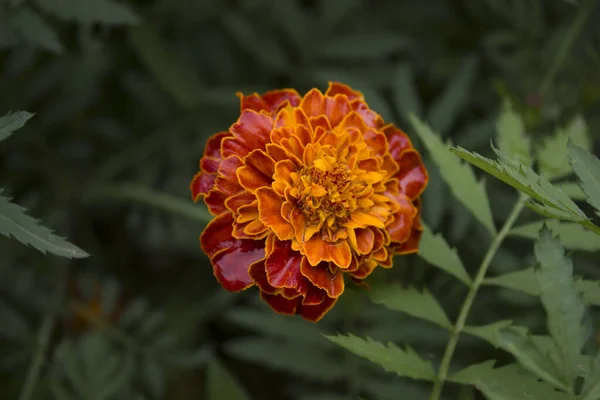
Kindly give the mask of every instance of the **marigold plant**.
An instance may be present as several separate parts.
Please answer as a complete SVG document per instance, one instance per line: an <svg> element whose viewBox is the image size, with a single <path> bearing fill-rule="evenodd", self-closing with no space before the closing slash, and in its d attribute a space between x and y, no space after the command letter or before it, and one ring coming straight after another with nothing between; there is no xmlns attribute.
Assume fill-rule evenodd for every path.
<svg viewBox="0 0 600 400"><path fill-rule="evenodd" d="M313 88L303 98L293 89L271 91L264 94L239 95L241 102L241 115L228 131L217 133L209 139L200 162L200 170L190 183L193 201L203 200L214 217L200 237L201 246L211 260L216 278L226 290L234 292L257 286L263 299L277 312L289 315L299 314L306 319L315 322L322 318L344 291L344 274L359 283L379 265L390 269L393 255L417 252L422 229L420 222L420 197L429 179L420 156L405 133L391 124L385 124L381 116L369 108L362 94L341 83L331 82L325 94Z"/></svg>

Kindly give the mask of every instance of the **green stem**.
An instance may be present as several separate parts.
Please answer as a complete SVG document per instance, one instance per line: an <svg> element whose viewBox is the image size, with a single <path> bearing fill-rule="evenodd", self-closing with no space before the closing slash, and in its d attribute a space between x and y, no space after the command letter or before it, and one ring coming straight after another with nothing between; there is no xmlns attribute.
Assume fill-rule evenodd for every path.
<svg viewBox="0 0 600 400"><path fill-rule="evenodd" d="M514 206L508 218L500 231L494 238L481 264L474 280L464 301L450 338L445 350L440 366L437 379L434 386L429 400L438 400L442 392L444 384L447 378L451 361L457 345L459 337L465 325L466 320L478 291L483 282L489 266L500 246L519 216L524 207L528 197L520 193L519 199Z"/></svg>
<svg viewBox="0 0 600 400"><path fill-rule="evenodd" d="M45 314L39 331L37 336L36 345L36 350L26 375L25 382L19 398L21 400L29 400L32 396L39 380L46 355L47 349L50 343L50 339L56 322L56 308L53 306L59 303L60 298L64 295L66 284L67 268L61 268L60 277L53 296L54 302L48 309Z"/></svg>
<svg viewBox="0 0 600 400"><path fill-rule="evenodd" d="M142 185L134 183L127 183L116 185L104 185L90 190L86 197L89 200L104 200L109 199L133 201L144 204L199 221L207 224L213 218L204 207L198 205L194 205L191 201L187 201L179 197L157 191Z"/></svg>
<svg viewBox="0 0 600 400"><path fill-rule="evenodd" d="M580 224L596 234L600 235L600 228L589 220L584 220L586 221L580 222Z"/></svg>
<svg viewBox="0 0 600 400"><path fill-rule="evenodd" d="M548 70L543 79L538 91L541 96L544 96L550 88L557 74L568 55L573 44L582 30L588 18L592 13L595 4L595 0L586 0L580 7L578 12L562 41L549 70Z"/></svg>

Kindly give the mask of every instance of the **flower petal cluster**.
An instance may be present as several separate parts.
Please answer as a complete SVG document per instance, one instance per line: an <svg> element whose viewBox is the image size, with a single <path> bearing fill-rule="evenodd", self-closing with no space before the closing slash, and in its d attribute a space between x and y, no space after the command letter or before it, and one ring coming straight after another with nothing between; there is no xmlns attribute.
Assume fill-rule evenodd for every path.
<svg viewBox="0 0 600 400"><path fill-rule="evenodd" d="M201 247L210 258L216 278L226 290L234 292L257 286L263 299L277 312L290 315L298 314L311 321L317 321L323 317L344 291L346 275L354 281L362 281L378 266L391 268L393 255L416 253L422 229L420 222L420 196L428 183L428 175L420 156L405 133L393 125L384 123L381 117L367 105L362 94L341 83L330 82L326 93L313 88L303 97L291 89L271 91L264 94L238 95L241 101L241 115L228 131L217 133L208 140L198 171L190 185L193 201L202 199L215 218L208 224L200 237Z"/></svg>

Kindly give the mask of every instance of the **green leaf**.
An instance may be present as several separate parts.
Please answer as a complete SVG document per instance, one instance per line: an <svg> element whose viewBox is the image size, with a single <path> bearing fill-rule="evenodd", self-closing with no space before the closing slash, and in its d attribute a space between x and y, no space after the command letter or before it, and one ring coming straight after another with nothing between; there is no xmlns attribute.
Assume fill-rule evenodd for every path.
<svg viewBox="0 0 600 400"><path fill-rule="evenodd" d="M499 153L502 159L501 161L494 161L478 154L470 152L460 147L456 147L450 150L460 157L502 181L530 196L544 205L559 211L574 221L585 221L587 218L583 212L566 194L555 187L544 177L537 174L530 168L516 161L501 153Z"/></svg>
<svg viewBox="0 0 600 400"><path fill-rule="evenodd" d="M496 347L502 347L502 342L501 331L512 326L512 320L503 320L494 323L482 326L465 326L462 330L466 333L480 338L491 344Z"/></svg>
<svg viewBox="0 0 600 400"><path fill-rule="evenodd" d="M34 11L27 7L19 9L12 19L11 24L22 38L28 43L49 51L54 53L58 53L62 52L62 46L56 33L52 27Z"/></svg>
<svg viewBox="0 0 600 400"><path fill-rule="evenodd" d="M435 235L427 225L423 224L423 232L421 238L418 255L429 263L447 272L460 280L467 285L471 285L471 279L467 273L463 264L455 249L450 247L441 234Z"/></svg>
<svg viewBox="0 0 600 400"><path fill-rule="evenodd" d="M411 113L421 118L422 110L422 105L420 100L415 82L414 74L410 64L402 64L398 69L392 81L393 94L394 104L400 111L403 117L408 118Z"/></svg>
<svg viewBox="0 0 600 400"><path fill-rule="evenodd" d="M139 23L139 18L132 10L129 6L112 0L87 0L83 2L79 0L35 0L41 9L56 16L61 19L68 20L73 20L84 24L99 23L110 25L131 25Z"/></svg>
<svg viewBox="0 0 600 400"><path fill-rule="evenodd" d="M450 377L450 380L458 383L475 385L489 400L568 400L572 399L568 394L564 393L558 392L551 386L540 381L532 374L517 364L510 364L499 368L493 369L495 361L491 360L478 364L469 366Z"/></svg>
<svg viewBox="0 0 600 400"><path fill-rule="evenodd" d="M552 232L545 226L540 232L538 241L535 246L535 254L540 267L536 269L536 274L540 288L540 297L547 314L547 324L549 332L556 343L561 359L560 365L569 387L575 383L580 355L585 342L586 329L584 323L585 306L573 280L573 268L572 261L565 256L563 247L558 239L552 236Z"/></svg>
<svg viewBox="0 0 600 400"><path fill-rule="evenodd" d="M386 371L396 373L398 376L432 381L436 379L436 375L431 362L423 360L416 352L409 347L405 350L400 349L392 343L386 345L368 338L364 339L351 335L325 336L326 338L357 355L370 361L384 368Z"/></svg>
<svg viewBox="0 0 600 400"><path fill-rule="evenodd" d="M531 141L526 132L524 124L519 114L513 111L509 102L505 102L502 112L496 122L497 139L500 151L513 157L524 165L531 166L532 162L531 151Z"/></svg>
<svg viewBox="0 0 600 400"><path fill-rule="evenodd" d="M567 182L563 183L559 183L554 185L568 195L571 199L576 200L586 200L586 196L577 183L571 182Z"/></svg>
<svg viewBox="0 0 600 400"><path fill-rule="evenodd" d="M578 223L562 222L555 220L548 220L530 223L511 229L510 234L516 236L536 240L540 231L545 223L554 233L559 234L560 240L564 247L568 249L590 251L596 251L600 250L600 236L586 229Z"/></svg>
<svg viewBox="0 0 600 400"><path fill-rule="evenodd" d="M217 359L213 359L208 366L207 381L208 400L221 400L225 399L230 400L249 400L250 398L238 381Z"/></svg>
<svg viewBox="0 0 600 400"><path fill-rule="evenodd" d="M540 296L540 287L533 267L522 270L505 274L495 277L486 278L483 283L489 285L499 286L518 291L535 296ZM595 281L578 279L575 282L577 289L581 294L585 303L592 305L600 305L600 281Z"/></svg>
<svg viewBox="0 0 600 400"><path fill-rule="evenodd" d="M167 93L171 95L176 102L183 108L187 110L192 110L196 108L202 100L200 96L203 92L203 86L195 72L186 64L180 61L177 56L170 51L170 45L166 43L153 26L149 24L143 24L130 31L130 38L134 47L141 61L154 76L157 81Z"/></svg>
<svg viewBox="0 0 600 400"><path fill-rule="evenodd" d="M243 338L230 341L224 346L227 354L236 358L270 368L276 371L287 371L295 375L306 377L319 382L333 382L344 376L346 369L327 352L319 351L307 351L307 346L290 341L283 342L274 340L270 338ZM316 364L320 368L315 368Z"/></svg>
<svg viewBox="0 0 600 400"><path fill-rule="evenodd" d="M444 134L451 128L455 120L461 113L468 103L471 98L471 88L477 76L478 66L478 60L473 56L469 56L465 58L439 98L435 100L427 115L427 120L434 131Z"/></svg>
<svg viewBox="0 0 600 400"><path fill-rule="evenodd" d="M13 132L21 128L34 114L22 111L17 111L19 112L11 113L0 118L0 141L4 140L13 134Z"/></svg>
<svg viewBox="0 0 600 400"><path fill-rule="evenodd" d="M341 36L333 37L317 46L316 50L316 56L323 59L327 59L338 60L342 59L353 60L370 60L380 58L408 49L412 42L406 37L395 34L370 34L366 35L361 33L359 34L345 34Z"/></svg>
<svg viewBox="0 0 600 400"><path fill-rule="evenodd" d="M580 396L578 398L581 400L596 400L600 399L600 353L599 351L594 360L591 369L588 374L585 380L585 383Z"/></svg>
<svg viewBox="0 0 600 400"><path fill-rule="evenodd" d="M596 213L600 216L600 160L589 152L569 142L568 147L569 155L571 164L579 180L580 187L585 194L588 202L596 209Z"/></svg>
<svg viewBox="0 0 600 400"><path fill-rule="evenodd" d="M388 285L380 285L374 286L370 292L370 298L374 303L381 304L392 310L404 312L414 317L426 320L441 326L447 329L452 329L452 325L445 313L437 301L430 292L426 288L422 293L413 287L406 288L399 284L390 284Z"/></svg>
<svg viewBox="0 0 600 400"><path fill-rule="evenodd" d="M483 224L492 235L495 235L496 230L494 226L492 214L483 182L478 183L471 167L464 164L450 153L448 146L443 144L441 140L428 126L412 114L410 119L414 129L421 138L428 150L433 160L439 168L441 174L443 178L447 183L454 196L463 203L468 210Z"/></svg>
<svg viewBox="0 0 600 400"><path fill-rule="evenodd" d="M569 123L565 129L558 129L554 136L546 139L537 154L541 173L550 180L564 177L573 171L569 163L567 142L572 142L577 145L589 150L591 146L591 142L587 134L587 127L585 121L582 116L578 115Z"/></svg>
<svg viewBox="0 0 600 400"><path fill-rule="evenodd" d="M24 208L10 202L10 198L1 196L2 191L0 188L0 234L14 238L26 245L30 245L45 254L49 252L56 255L68 258L84 258L90 255L78 247L68 242L64 239L53 234L51 230L39 225L39 221L27 215Z"/></svg>

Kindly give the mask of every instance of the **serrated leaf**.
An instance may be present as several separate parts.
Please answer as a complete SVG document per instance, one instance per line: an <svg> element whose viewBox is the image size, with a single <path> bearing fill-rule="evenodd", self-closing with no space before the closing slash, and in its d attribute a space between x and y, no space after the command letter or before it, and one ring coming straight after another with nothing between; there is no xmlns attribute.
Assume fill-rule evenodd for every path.
<svg viewBox="0 0 600 400"><path fill-rule="evenodd" d="M600 250L600 236L586 229L578 223L562 222L555 220L545 220L522 225L512 229L509 234L516 236L531 239L537 239L540 231L545 223L554 233L559 235L561 242L565 248L575 250L596 251Z"/></svg>
<svg viewBox="0 0 600 400"><path fill-rule="evenodd" d="M534 374L539 378L557 388L568 390L569 384L565 381L564 377L556 366L555 353L555 345L551 340L548 344L547 341L535 340L530 335L512 327L502 330L498 333L499 347L512 354L522 366Z"/></svg>
<svg viewBox="0 0 600 400"><path fill-rule="evenodd" d="M87 0L83 2L79 0L36 0L36 2L42 10L52 14L63 20L73 20L84 24L99 23L110 25L131 25L139 23L139 18L129 6L112 0Z"/></svg>
<svg viewBox="0 0 600 400"><path fill-rule="evenodd" d="M577 399L584 400L596 400L600 399L600 353L599 351L594 360L592 366L585 380L584 386L582 390L581 394Z"/></svg>
<svg viewBox="0 0 600 400"><path fill-rule="evenodd" d="M434 131L444 134L450 129L455 120L461 113L463 109L471 98L471 87L477 76L478 64L478 60L473 56L469 56L465 58L439 98L435 100L427 115L427 119Z"/></svg>
<svg viewBox="0 0 600 400"><path fill-rule="evenodd" d="M13 134L13 132L23 127L26 122L34 115L28 112L20 111L19 112L11 113L7 115L0 118L0 141L4 140Z"/></svg>
<svg viewBox="0 0 600 400"><path fill-rule="evenodd" d="M373 286L369 294L370 298L374 303L381 304L392 310L404 312L414 317L426 320L443 327L447 329L452 329L452 325L442 308L430 292L426 289L422 292L413 287L404 287L400 284L391 284L387 285L379 285Z"/></svg>
<svg viewBox="0 0 600 400"><path fill-rule="evenodd" d="M366 59L370 60L384 57L409 48L412 42L406 37L390 33L383 33L381 34L347 34L332 38L317 46L316 50L316 55L321 58L334 60L345 59L353 60L358 59Z"/></svg>
<svg viewBox="0 0 600 400"><path fill-rule="evenodd" d="M447 272L460 280L467 285L471 285L471 279L467 273L463 264L455 249L450 247L441 234L435 235L427 225L423 224L423 232L421 237L418 255L429 263Z"/></svg>
<svg viewBox="0 0 600 400"><path fill-rule="evenodd" d="M227 370L217 359L213 359L210 363L208 367L207 384L208 400L249 400L250 398L244 389L230 371Z"/></svg>
<svg viewBox="0 0 600 400"><path fill-rule="evenodd" d="M554 135L545 140L537 155L541 172L549 179L559 179L571 173L572 169L569 162L567 142L572 142L577 145L589 150L591 146L591 142L587 134L587 127L585 121L582 116L578 115L563 129L558 129Z"/></svg>
<svg viewBox="0 0 600 400"><path fill-rule="evenodd" d="M88 253L62 238L57 236L49 229L39 224L39 221L27 215L24 208L15 204L10 202L10 198L1 196L2 191L0 188L0 234L4 235L8 237L13 237L22 243L31 246L45 254L49 252L56 255L68 258L82 258L89 257Z"/></svg>
<svg viewBox="0 0 600 400"><path fill-rule="evenodd" d="M193 110L200 104L203 91L203 86L195 72L190 69L188 65L180 61L169 49L170 47L159 34L153 26L148 24L143 24L130 31L130 38L134 48L138 55L141 61L149 70L165 92L169 93L178 104L183 108L187 110Z"/></svg>
<svg viewBox="0 0 600 400"><path fill-rule="evenodd" d="M422 114L422 106L415 83L415 79L413 71L409 64L400 65L392 81L394 103L401 111L402 117L407 118L411 113L420 118Z"/></svg>
<svg viewBox="0 0 600 400"><path fill-rule="evenodd" d="M573 268L572 261L566 257L560 241L554 237L549 229L544 227L540 232L538 241L535 246L535 255L540 267L536 269L536 275L540 288L540 297L547 314L547 321L548 331L556 343L561 359L560 366L568 384L571 388L577 375L578 363L585 341L586 330L584 324L585 306L573 280Z"/></svg>
<svg viewBox="0 0 600 400"><path fill-rule="evenodd" d="M280 342L265 338L246 338L229 341L225 346L225 351L229 355L242 360L255 363L279 371L285 371L321 382L332 382L342 377L346 372L343 366L330 355L322 351L307 351L306 346L291 342ZM320 368L315 368L316 364Z"/></svg>
<svg viewBox="0 0 600 400"><path fill-rule="evenodd" d="M11 22L18 34L28 43L43 49L56 53L60 53L62 50L62 46L54 29L34 11L27 7L25 7L20 9L14 16Z"/></svg>
<svg viewBox="0 0 600 400"><path fill-rule="evenodd" d="M539 381L535 376L517 364L511 364L498 368L494 369L495 361L491 360L478 364L472 365L462 370L450 377L450 380L458 383L475 385L484 395L487 399L494 400L536 400L540 399L551 400L571 400L569 394L558 392L551 386Z"/></svg>
<svg viewBox="0 0 600 400"><path fill-rule="evenodd" d="M563 192L554 186L544 177L537 174L530 168L516 161L501 153L502 161L494 161L478 154L469 151L460 147L456 147L450 150L458 156L509 185L523 192L544 205L557 210L567 216L574 221L583 221L587 219L582 210Z"/></svg>
<svg viewBox="0 0 600 400"><path fill-rule="evenodd" d="M472 169L469 165L463 163L451 154L448 148L434 132L428 126L412 114L410 119L414 129L421 138L428 150L433 160L439 168L441 175L448 185L454 196L464 204L467 209L483 224L492 235L495 235L496 231L488 198L483 182L478 182Z"/></svg>
<svg viewBox="0 0 600 400"><path fill-rule="evenodd" d="M513 111L510 103L505 102L503 109L496 122L497 139L500 151L513 157L524 165L531 166L532 162L531 151L531 141L526 133L524 124L520 115Z"/></svg>
<svg viewBox="0 0 600 400"><path fill-rule="evenodd" d="M588 202L591 205L596 209L596 213L600 216L600 160L589 152L569 142L568 147L570 162L579 180L580 187L585 194Z"/></svg>
<svg viewBox="0 0 600 400"><path fill-rule="evenodd" d="M428 380L432 381L436 379L436 375L431 362L423 360L416 352L409 347L405 350L400 349L392 343L386 345L368 338L364 339L348 334L350 335L325 336L326 338L357 355L370 361L375 364L380 366L389 372L393 372L399 376L414 379Z"/></svg>
<svg viewBox="0 0 600 400"><path fill-rule="evenodd" d="M465 326L462 331L474 336L478 337L495 346L496 347L501 347L502 343L502 339L500 333L503 330L511 326L513 322L510 320L503 320L494 323L482 326Z"/></svg>
<svg viewBox="0 0 600 400"><path fill-rule="evenodd" d="M571 182L567 182L563 183L559 183L554 185L568 195L571 199L576 200L586 200L586 196L577 183Z"/></svg>
<svg viewBox="0 0 600 400"><path fill-rule="evenodd" d="M531 295L536 296L540 296L540 288L533 267L522 270L505 274L495 277L485 278L484 284L504 287L510 289L522 292ZM584 302L591 305L600 305L600 281L585 280L579 279L575 281L577 289L582 295Z"/></svg>

